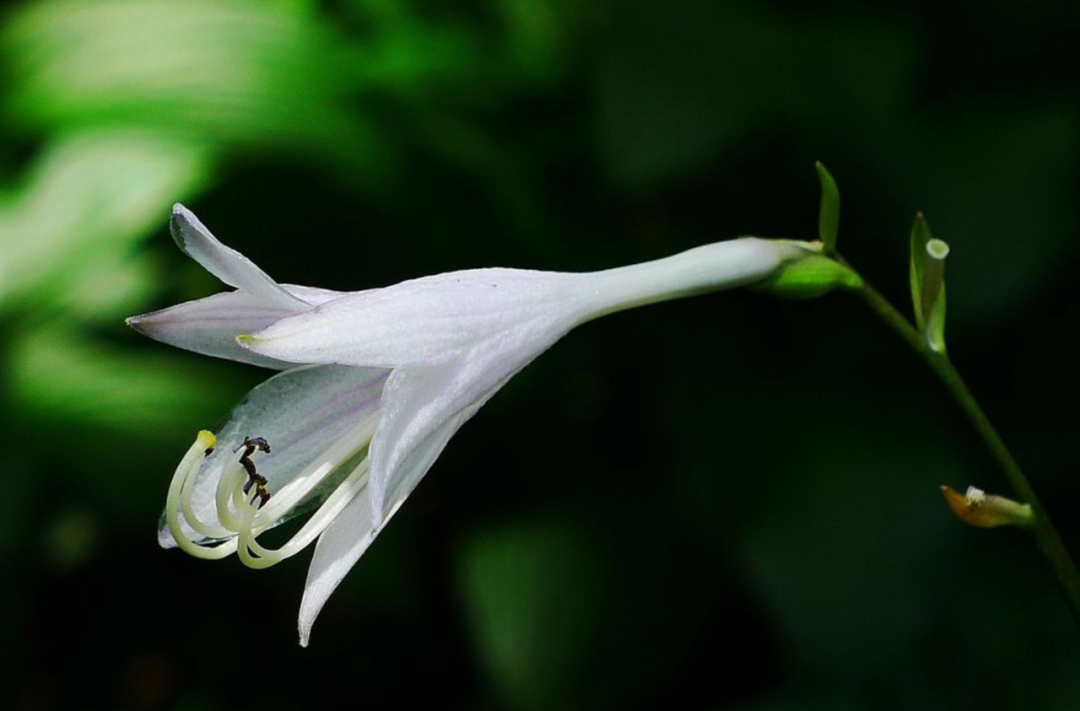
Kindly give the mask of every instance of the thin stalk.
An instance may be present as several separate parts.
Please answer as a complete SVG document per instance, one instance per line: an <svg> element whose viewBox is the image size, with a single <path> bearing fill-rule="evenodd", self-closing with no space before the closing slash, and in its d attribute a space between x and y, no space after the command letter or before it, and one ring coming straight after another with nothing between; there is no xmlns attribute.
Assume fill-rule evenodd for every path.
<svg viewBox="0 0 1080 711"><path fill-rule="evenodd" d="M941 381L970 421L1002 471L1016 498L1022 502L1030 504L1035 514L1034 526L1030 529L1038 549L1058 580L1076 620L1080 625L1080 573L1026 476L977 401L947 356L932 349L915 327L874 288L864 281L858 292L863 301L919 355Z"/></svg>

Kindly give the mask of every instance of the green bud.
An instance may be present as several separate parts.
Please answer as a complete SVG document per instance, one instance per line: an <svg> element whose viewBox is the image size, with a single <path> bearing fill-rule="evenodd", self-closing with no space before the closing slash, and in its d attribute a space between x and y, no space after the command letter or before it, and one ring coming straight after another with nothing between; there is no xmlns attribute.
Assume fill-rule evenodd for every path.
<svg viewBox="0 0 1080 711"><path fill-rule="evenodd" d="M923 215L919 212L911 233L909 276L916 324L932 349L940 353L945 353L945 342L944 337L946 306L944 272L946 259L950 249L944 241L934 238Z"/></svg>
<svg viewBox="0 0 1080 711"><path fill-rule="evenodd" d="M754 291L784 298L799 299L816 298L836 289L860 289L863 284L861 277L848 267L823 253L824 247L821 242L805 242L778 240L784 247L786 252L784 264L768 278L750 288Z"/></svg>
<svg viewBox="0 0 1080 711"><path fill-rule="evenodd" d="M822 189L819 217L819 236L825 253L831 253L836 250L840 213L840 198L838 188L833 178L821 162L817 162L816 167Z"/></svg>

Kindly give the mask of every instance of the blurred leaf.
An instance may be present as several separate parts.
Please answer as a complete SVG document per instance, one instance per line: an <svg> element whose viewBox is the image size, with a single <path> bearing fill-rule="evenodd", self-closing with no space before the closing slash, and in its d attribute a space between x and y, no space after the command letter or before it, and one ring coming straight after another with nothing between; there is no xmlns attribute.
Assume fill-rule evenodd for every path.
<svg viewBox="0 0 1080 711"><path fill-rule="evenodd" d="M230 399L235 389L212 369L203 367L185 353L167 357L131 354L122 349L91 342L70 326L56 324L27 334L11 345L3 375L10 391L9 405L52 424L73 420L88 426L120 433L125 438L140 436L150 439L159 438L162 431L197 431L199 423L212 424L222 415L222 401Z"/></svg>
<svg viewBox="0 0 1080 711"><path fill-rule="evenodd" d="M508 57L507 68L511 70L520 90L524 84L530 88L551 89L570 72L575 70L578 46L587 46L586 30L593 27L606 9L602 3L582 3L575 0L488 0L502 21L505 29L502 39Z"/></svg>
<svg viewBox="0 0 1080 711"><path fill-rule="evenodd" d="M142 255L125 257L115 253L102 253L100 257L87 264L87 268L72 276L72 281L66 290L57 293L61 310L85 322L99 323L103 325L116 326L125 318L145 309L146 301L158 288L163 270L158 261Z"/></svg>
<svg viewBox="0 0 1080 711"><path fill-rule="evenodd" d="M399 26L411 24L417 22L414 4L411 0L344 0L343 3L347 12L354 13L365 21L384 26Z"/></svg>
<svg viewBox="0 0 1080 711"><path fill-rule="evenodd" d="M381 27L370 41L353 46L352 65L349 73L359 85L370 91L377 88L398 99L405 98L421 106L436 104L440 94L459 97L462 92L462 84L473 83L476 73L483 69L485 58L477 49L477 38L462 28L446 27L430 27L422 24L392 23L386 27Z"/></svg>
<svg viewBox="0 0 1080 711"><path fill-rule="evenodd" d="M140 0L111 0L89 3L78 0L55 0L27 6L9 22L0 40L0 55L8 69L9 99L6 112L18 125L49 130L88 125L134 125L159 128L201 141L316 149L325 155L359 159L364 151L378 149L361 117L346 112L350 57L336 35L307 14L292 12L287 5L245 1L177 0L165 4Z"/></svg>
<svg viewBox="0 0 1080 711"><path fill-rule="evenodd" d="M38 311L61 304L87 314L114 313L146 293L150 276L146 263L140 266L130 260L135 241L165 224L170 204L202 186L206 170L203 152L196 147L143 130L82 132L56 142L36 161L24 183L0 198L0 289L6 309L20 304Z"/></svg>
<svg viewBox="0 0 1080 711"><path fill-rule="evenodd" d="M502 0L495 5L502 15L508 31L507 45L515 55L519 66L526 72L536 77L547 79L556 76L556 69L563 53L559 47L560 35L559 19L556 13L556 3L548 1L524 0Z"/></svg>
<svg viewBox="0 0 1080 711"><path fill-rule="evenodd" d="M599 622L603 614L605 580L602 569L589 550L595 550L596 539L575 524L555 519L529 522L519 522L478 532L462 543L458 558L459 583L482 666L503 695L519 708L557 708L589 672Z"/></svg>

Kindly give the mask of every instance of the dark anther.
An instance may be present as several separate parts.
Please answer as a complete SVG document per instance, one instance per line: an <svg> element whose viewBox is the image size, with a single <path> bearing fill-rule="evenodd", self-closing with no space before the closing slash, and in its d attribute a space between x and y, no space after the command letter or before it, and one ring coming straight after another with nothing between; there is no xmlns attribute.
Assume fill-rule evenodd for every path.
<svg viewBox="0 0 1080 711"><path fill-rule="evenodd" d="M234 454L241 449L246 449L244 457L250 457L257 449L268 454L272 451L269 444L263 437L251 437L245 436L243 443L234 449Z"/></svg>
<svg viewBox="0 0 1080 711"><path fill-rule="evenodd" d="M251 457L256 450L269 454L271 450L270 446L264 438L260 437L253 438L245 436L244 443L234 449L234 453L241 449L245 450L239 461L247 473L248 479L243 488L243 494L249 494L253 484L260 500L259 508L265 505L271 496L266 487L268 480L258 473L256 466Z"/></svg>

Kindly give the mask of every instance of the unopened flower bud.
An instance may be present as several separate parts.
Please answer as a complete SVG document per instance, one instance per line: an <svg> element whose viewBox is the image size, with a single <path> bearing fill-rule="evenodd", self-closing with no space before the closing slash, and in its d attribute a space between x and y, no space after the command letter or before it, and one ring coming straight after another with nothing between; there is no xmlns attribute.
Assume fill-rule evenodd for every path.
<svg viewBox="0 0 1080 711"><path fill-rule="evenodd" d="M947 486L942 486L941 490L948 505L960 520L974 527L987 528L1008 525L1027 527L1034 523L1034 514L1030 505L1017 502L1007 498L995 495L989 495L974 486L969 486L964 495Z"/></svg>

